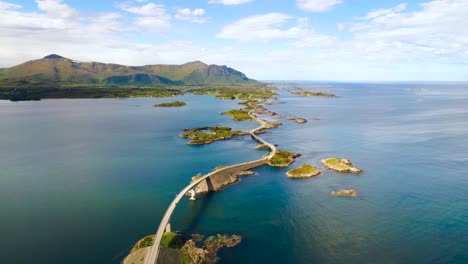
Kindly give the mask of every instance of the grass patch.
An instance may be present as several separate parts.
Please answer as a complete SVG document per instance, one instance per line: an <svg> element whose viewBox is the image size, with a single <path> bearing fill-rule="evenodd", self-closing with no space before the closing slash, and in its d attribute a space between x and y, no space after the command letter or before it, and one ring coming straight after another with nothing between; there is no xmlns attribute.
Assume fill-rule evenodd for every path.
<svg viewBox="0 0 468 264"><path fill-rule="evenodd" d="M183 241L182 240L176 233L172 232L168 232L164 233L161 239L160 246L162 247L178 249L179 248L183 245Z"/></svg>
<svg viewBox="0 0 468 264"><path fill-rule="evenodd" d="M318 172L318 170L313 166L309 164L303 164L303 165L297 168L290 171L289 170L289 174L293 175L308 174L314 174Z"/></svg>
<svg viewBox="0 0 468 264"><path fill-rule="evenodd" d="M270 158L269 163L273 165L287 165L291 163L297 155L296 153L288 151L282 150L279 151L278 150L272 158Z"/></svg>
<svg viewBox="0 0 468 264"><path fill-rule="evenodd" d="M234 110L227 111L222 113L222 114L226 114L231 116L233 120L239 121L250 120L252 119L250 115L247 113L249 112L241 109L232 109Z"/></svg>
<svg viewBox="0 0 468 264"><path fill-rule="evenodd" d="M327 164L340 169L347 169L351 166L349 166L345 164L344 164L336 158L328 158L330 159L326 159L325 162Z"/></svg>
<svg viewBox="0 0 468 264"><path fill-rule="evenodd" d="M232 138L235 136L245 134L245 132L234 130L228 127L201 127L199 128L185 129L183 133L178 136L185 138L189 138L193 140L188 144L207 144L217 140L228 139Z"/></svg>
<svg viewBox="0 0 468 264"><path fill-rule="evenodd" d="M174 102L170 102L157 104L153 105L156 107L179 107L187 105L187 103L186 102L178 101L172 101Z"/></svg>
<svg viewBox="0 0 468 264"><path fill-rule="evenodd" d="M334 94L328 93L319 92L312 90L306 90L302 88L298 87L296 87L292 90L288 90L289 93L295 95L307 97L323 97L338 98L338 96Z"/></svg>
<svg viewBox="0 0 468 264"><path fill-rule="evenodd" d="M139 240L134 246L130 252L131 253L132 253L142 248L149 247L153 245L154 241L154 239L155 235L149 235Z"/></svg>

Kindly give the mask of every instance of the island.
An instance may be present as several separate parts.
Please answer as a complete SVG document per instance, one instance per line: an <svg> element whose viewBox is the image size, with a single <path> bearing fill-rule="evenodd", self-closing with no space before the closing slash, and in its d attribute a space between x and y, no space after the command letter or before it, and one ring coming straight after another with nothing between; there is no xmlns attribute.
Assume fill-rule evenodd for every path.
<svg viewBox="0 0 468 264"><path fill-rule="evenodd" d="M221 248L231 248L236 246L241 243L242 239L239 235L233 235L219 234L205 238L205 236L197 234L181 234L173 232L167 232L163 234L160 245L160 254L157 263L172 264L191 264L195 263L200 264L209 264L216 263L219 259L218 253ZM144 264L148 251L154 242L154 235L149 235L139 240L134 246L127 257L123 260L123 264Z"/></svg>
<svg viewBox="0 0 468 264"><path fill-rule="evenodd" d="M233 120L239 121L252 120L251 116L249 115L248 111L246 111L242 109L235 109L229 111L223 112L220 114L225 114L230 115Z"/></svg>
<svg viewBox="0 0 468 264"><path fill-rule="evenodd" d="M333 191L332 190L331 195L335 196L346 197L356 197L358 193L356 190L350 189L344 189L342 190L337 191Z"/></svg>
<svg viewBox="0 0 468 264"><path fill-rule="evenodd" d="M304 97L308 97L312 96L317 97L322 97L339 98L337 95L329 93L318 92L314 90L305 90L305 89L298 87L296 87L292 90L288 90L289 93L295 95L301 96Z"/></svg>
<svg viewBox="0 0 468 264"><path fill-rule="evenodd" d="M279 150L269 159L267 164L274 167L287 167L294 163L295 159L300 156L300 154L284 150Z"/></svg>
<svg viewBox="0 0 468 264"><path fill-rule="evenodd" d="M186 102L178 101L172 101L174 102L161 103L153 105L156 107L179 107L187 105L187 103Z"/></svg>
<svg viewBox="0 0 468 264"><path fill-rule="evenodd" d="M352 163L347 159L343 158L340 159L336 158L328 158L326 159L322 159L321 162L328 169L334 170L338 172L345 173L353 173L358 174L364 172L361 169L354 167Z"/></svg>
<svg viewBox="0 0 468 264"><path fill-rule="evenodd" d="M309 164L304 164L299 167L289 171L285 174L290 178L307 178L315 176L322 174L321 173L317 168Z"/></svg>
<svg viewBox="0 0 468 264"><path fill-rule="evenodd" d="M247 132L237 130L233 130L229 127L225 127L213 126L215 127L210 127L190 128L184 129L183 133L179 135L179 137L192 139L193 140L187 143L189 145L195 145L210 144L214 142L214 141L230 139L237 136L243 135L247 135Z"/></svg>

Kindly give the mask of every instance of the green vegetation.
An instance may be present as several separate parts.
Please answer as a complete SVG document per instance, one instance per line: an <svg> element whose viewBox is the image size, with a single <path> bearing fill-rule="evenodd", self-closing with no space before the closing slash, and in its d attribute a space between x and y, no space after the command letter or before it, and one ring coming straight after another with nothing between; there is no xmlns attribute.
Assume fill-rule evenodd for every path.
<svg viewBox="0 0 468 264"><path fill-rule="evenodd" d="M282 150L278 150L273 157L269 159L269 165L274 166L288 166L293 163L295 158L299 156L299 154L293 152Z"/></svg>
<svg viewBox="0 0 468 264"><path fill-rule="evenodd" d="M328 158L330 159L325 159L324 162L325 164L333 167L337 169L347 170L350 166L346 165L336 158Z"/></svg>
<svg viewBox="0 0 468 264"><path fill-rule="evenodd" d="M261 83L248 78L243 73L226 66L212 65L208 65L200 61L192 62L180 65L159 65L129 66L116 64L95 62L79 62L53 54L40 59L29 61L13 67L0 70L0 83L24 82L31 85L35 82L43 82L49 84L102 84L125 85L152 85L156 84L171 85L258 85Z"/></svg>
<svg viewBox="0 0 468 264"><path fill-rule="evenodd" d="M185 129L183 133L178 136L185 138L189 138L193 140L187 144L192 145L209 144L215 141L220 140L229 139L239 135L245 135L246 133L242 131L235 130L235 131L228 127L220 127L214 126L216 127L204 127L188 129Z"/></svg>
<svg viewBox="0 0 468 264"><path fill-rule="evenodd" d="M240 109L236 109L228 111L222 113L222 114L226 114L231 116L233 120L240 121L250 120L252 119L248 112L249 111L247 111Z"/></svg>
<svg viewBox="0 0 468 264"><path fill-rule="evenodd" d="M363 171L361 169L354 167L352 163L348 160L343 158L339 159L335 158L327 158L329 159L325 159L321 160L322 164L323 164L329 169L331 169L340 172L341 172L362 173Z"/></svg>
<svg viewBox="0 0 468 264"><path fill-rule="evenodd" d="M202 173L198 173L198 174L192 177L192 180L197 180L203 177L204 175Z"/></svg>
<svg viewBox="0 0 468 264"><path fill-rule="evenodd" d="M277 94L274 93L275 88L271 87L261 86L207 86L203 87L199 86L200 87L192 87L189 92L199 95L212 95L218 98L223 99L238 99L245 100L264 99L268 99L273 97Z"/></svg>
<svg viewBox="0 0 468 264"><path fill-rule="evenodd" d="M31 100L49 99L68 98L72 99L77 98L119 98L142 97L170 97L181 94L180 91L168 88L153 89L141 88L128 88L124 87L118 88L116 87L112 88L106 87L108 88L93 87L88 87L50 88L37 87L33 88L4 88L0 87L0 100L22 101Z"/></svg>
<svg viewBox="0 0 468 264"><path fill-rule="evenodd" d="M294 90L288 90L289 93L292 94L300 96L313 96L324 97L337 98L339 97L334 94L327 93L317 92L313 90L304 90L304 89L299 87L295 87Z"/></svg>
<svg viewBox="0 0 468 264"><path fill-rule="evenodd" d="M183 242L182 240L176 233L172 232L167 232L165 233L164 233L161 239L160 246L163 247L167 247L176 249L180 248L183 244Z"/></svg>
<svg viewBox="0 0 468 264"><path fill-rule="evenodd" d="M309 174L315 174L318 172L319 172L315 167L309 164L303 164L301 166L290 171L288 173L294 176L294 175Z"/></svg>
<svg viewBox="0 0 468 264"><path fill-rule="evenodd" d="M156 104L153 106L158 107L179 107L187 105L187 103L186 102L178 101L174 101L172 102Z"/></svg>
<svg viewBox="0 0 468 264"><path fill-rule="evenodd" d="M131 250L130 253L132 253L142 248L148 247L153 245L154 241L154 239L155 235L149 235L139 240L134 246Z"/></svg>

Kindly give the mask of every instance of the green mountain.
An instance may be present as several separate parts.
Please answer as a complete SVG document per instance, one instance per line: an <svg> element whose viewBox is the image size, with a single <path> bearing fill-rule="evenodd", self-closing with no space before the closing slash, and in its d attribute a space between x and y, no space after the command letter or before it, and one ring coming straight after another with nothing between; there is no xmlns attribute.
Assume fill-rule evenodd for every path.
<svg viewBox="0 0 468 264"><path fill-rule="evenodd" d="M245 74L229 67L216 65L208 65L199 61L191 62L180 65L160 65L128 66L110 63L90 62L81 62L66 58L55 54L51 54L41 59L29 61L10 68L0 69L0 83L19 84L101 84L124 85L151 85L155 84L174 85L243 85L248 84L252 85L259 84L257 81L247 78Z"/></svg>

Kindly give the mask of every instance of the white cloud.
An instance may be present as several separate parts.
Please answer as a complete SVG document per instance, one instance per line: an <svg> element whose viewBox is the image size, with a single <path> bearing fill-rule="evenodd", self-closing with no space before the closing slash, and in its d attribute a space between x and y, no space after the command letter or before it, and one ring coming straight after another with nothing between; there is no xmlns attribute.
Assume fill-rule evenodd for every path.
<svg viewBox="0 0 468 264"><path fill-rule="evenodd" d="M377 17L385 15L388 16L397 13L395 12L400 12L406 9L407 5L406 3L402 3L392 8L382 9L378 9L370 12L362 19L373 19Z"/></svg>
<svg viewBox="0 0 468 264"><path fill-rule="evenodd" d="M121 3L117 4L117 7L124 11L135 14L139 15L148 16L160 16L158 17L167 16L166 11L164 5L162 5L156 4L151 2L143 5L136 5L132 2L123 2L125 3Z"/></svg>
<svg viewBox="0 0 468 264"><path fill-rule="evenodd" d="M171 26L170 22L171 18L171 15L167 13L164 5L156 4L152 2L138 0L136 1L130 1L117 4L118 8L126 12L139 16L135 18L133 26L137 28L141 28L150 31L154 32L158 32L169 29ZM142 5L141 3L147 3Z"/></svg>
<svg viewBox="0 0 468 264"><path fill-rule="evenodd" d="M297 0L297 5L300 9L311 12L322 12L327 11L333 8L334 6L343 2L342 0Z"/></svg>
<svg viewBox="0 0 468 264"><path fill-rule="evenodd" d="M27 11L15 4L0 1L0 66L10 66L53 53L84 61L99 61L133 65L164 63L182 63L195 60L228 65L245 72L249 77L263 79L299 79L372 80L419 79L468 80L468 22L465 18L468 11L468 2L463 0L436 0L425 3L418 8L414 5L409 12L403 5L357 14L355 19L338 24L341 29L346 32L346 38L328 35L313 29L306 18L300 18L281 13L272 13L247 17L227 25L216 35L227 40L224 47L222 40L213 41L204 38L205 44L164 37L145 41L154 41L143 44L136 40L134 33L145 33L153 29L162 30L170 26L171 16L162 5L157 8L138 8L147 5L149 1L135 2L125 7L133 12L90 14L81 13L59 1L53 2L65 6L65 10L74 10L73 15L61 16L52 12L50 7L39 11ZM203 12L190 9L190 13L199 14Z"/></svg>
<svg viewBox="0 0 468 264"><path fill-rule="evenodd" d="M17 9L22 8L22 6L20 5L7 2L0 1L0 10Z"/></svg>
<svg viewBox="0 0 468 264"><path fill-rule="evenodd" d="M215 4L232 5L237 5L247 3L252 1L254 0L209 0L209 3L211 4Z"/></svg>
<svg viewBox="0 0 468 264"><path fill-rule="evenodd" d="M77 11L66 4L61 2L63 1L61 0L36 0L39 9L46 12L49 15L53 17L69 18L78 16L78 11Z"/></svg>
<svg viewBox="0 0 468 264"><path fill-rule="evenodd" d="M175 18L179 20L183 20L190 21L194 23L205 23L208 19L202 16L204 16L206 12L205 10L201 8L197 8L192 10L188 8L179 8L176 13Z"/></svg>
<svg viewBox="0 0 468 264"><path fill-rule="evenodd" d="M267 14L257 15L244 18L227 25L217 34L217 38L234 39L242 41L253 41L257 40L268 41L274 39L287 39L296 38L303 35L306 30L305 27L307 20L301 19L297 20L297 25L287 28L283 28L283 25L293 17L282 13L269 13Z"/></svg>
<svg viewBox="0 0 468 264"><path fill-rule="evenodd" d="M403 12L406 6L402 4L390 9L382 9L370 12L366 15L367 22L360 22L349 25L350 32L354 33L350 45L363 47L370 58L378 59L383 56L387 59L398 60L424 59L429 60L466 60L468 48L468 22L465 17L468 12L468 2L463 0L436 0L422 4L422 10L413 12Z"/></svg>

